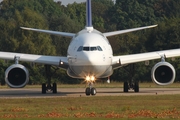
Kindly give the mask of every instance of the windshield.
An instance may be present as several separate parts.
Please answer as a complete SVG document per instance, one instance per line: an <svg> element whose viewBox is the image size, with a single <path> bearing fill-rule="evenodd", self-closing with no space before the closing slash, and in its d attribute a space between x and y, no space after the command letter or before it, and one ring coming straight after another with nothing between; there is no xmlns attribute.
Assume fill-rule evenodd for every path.
<svg viewBox="0 0 180 120"><path fill-rule="evenodd" d="M85 46L80 46L77 51L79 52L82 51L103 51L101 47L99 46L91 46L93 47Z"/></svg>

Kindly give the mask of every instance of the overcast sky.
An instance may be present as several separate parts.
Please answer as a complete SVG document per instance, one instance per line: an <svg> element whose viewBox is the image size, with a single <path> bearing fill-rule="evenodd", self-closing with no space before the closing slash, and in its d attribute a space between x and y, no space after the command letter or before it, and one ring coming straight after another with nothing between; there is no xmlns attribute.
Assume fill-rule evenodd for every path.
<svg viewBox="0 0 180 120"><path fill-rule="evenodd" d="M70 4L75 2L79 3L87 1L85 0L54 0L57 1L61 1L63 5L66 5L70 3Z"/></svg>
<svg viewBox="0 0 180 120"><path fill-rule="evenodd" d="M79 3L87 1L85 0L53 0L56 1L61 1L63 5L64 5L70 4L75 2ZM1 3L2 0L0 0Z"/></svg>
<svg viewBox="0 0 180 120"><path fill-rule="evenodd" d="M79 3L87 1L85 0L54 0L57 1L61 1L63 5L64 5L70 4L75 2ZM114 1L116 0L111 0Z"/></svg>
<svg viewBox="0 0 180 120"><path fill-rule="evenodd" d="M79 3L87 1L85 0L54 0L57 1L61 1L63 5L67 5L68 3L72 3L76 2ZM1 3L2 0L0 0Z"/></svg>

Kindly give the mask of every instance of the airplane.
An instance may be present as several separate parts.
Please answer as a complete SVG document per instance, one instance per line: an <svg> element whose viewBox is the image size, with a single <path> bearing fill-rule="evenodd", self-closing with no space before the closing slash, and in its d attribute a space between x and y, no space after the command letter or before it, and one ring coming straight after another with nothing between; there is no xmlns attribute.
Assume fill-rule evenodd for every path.
<svg viewBox="0 0 180 120"><path fill-rule="evenodd" d="M96 95L97 91L93 84L97 79L106 78L112 75L114 70L120 68L129 64L133 64L139 62L148 61L158 59L161 61L154 65L151 72L151 77L154 82L159 85L168 85L174 82L175 78L176 72L173 66L169 63L164 60L167 58L172 58L180 56L180 49L176 49L159 51L142 53L133 54L125 55L113 56L113 52L112 47L109 42L107 38L108 37L141 30L151 28L157 27L157 25L153 25L149 26L135 28L110 32L102 33L94 28L92 24L92 19L91 0L86 0L86 25L84 29L77 33L72 33L55 31L38 29L33 28L21 27L21 29L50 34L59 36L63 36L72 38L71 42L67 50L67 56L53 56L39 55L18 53L8 52L0 52L0 59L9 60L14 60L15 64L12 65L6 69L5 74L5 80L6 84L12 88L20 88L25 87L29 80L29 73L27 68L19 63L21 61L44 64L45 66L46 72L48 79L48 84L42 84L42 93L46 93L50 89L53 93L57 93L57 84L55 83L51 86L51 78L48 76L50 71L50 67L53 66L66 70L68 75L73 78L83 79L87 82L88 86L85 90L85 94L88 96L92 95ZM128 82L124 82L124 92L128 92L129 89L133 89L135 92L139 92L139 85L136 81L133 86Z"/></svg>

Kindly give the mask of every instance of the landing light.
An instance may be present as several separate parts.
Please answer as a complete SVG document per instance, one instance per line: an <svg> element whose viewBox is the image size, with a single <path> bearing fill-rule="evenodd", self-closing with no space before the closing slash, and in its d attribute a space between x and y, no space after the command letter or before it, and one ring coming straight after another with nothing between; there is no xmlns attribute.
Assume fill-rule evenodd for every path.
<svg viewBox="0 0 180 120"><path fill-rule="evenodd" d="M95 81L95 77L93 76L91 76L91 80L94 81Z"/></svg>
<svg viewBox="0 0 180 120"><path fill-rule="evenodd" d="M90 77L88 75L86 78L86 81L90 81Z"/></svg>
<svg viewBox="0 0 180 120"><path fill-rule="evenodd" d="M94 82L95 81L95 77L93 76L86 76L86 81L88 82L92 82L90 81Z"/></svg>

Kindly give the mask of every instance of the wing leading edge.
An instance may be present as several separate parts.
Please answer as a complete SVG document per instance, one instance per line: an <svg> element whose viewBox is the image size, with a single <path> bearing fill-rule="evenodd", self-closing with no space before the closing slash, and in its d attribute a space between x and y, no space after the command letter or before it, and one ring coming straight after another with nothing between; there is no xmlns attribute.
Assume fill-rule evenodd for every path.
<svg viewBox="0 0 180 120"><path fill-rule="evenodd" d="M135 28L131 29L122 30L111 32L104 33L103 32L104 36L108 37L117 35L131 32L135 31L139 31L140 30L152 28L157 27L157 25L151 25L153 26L148 26Z"/></svg>
<svg viewBox="0 0 180 120"><path fill-rule="evenodd" d="M68 62L67 57L50 56L40 55L24 54L19 53L5 52L0 52L0 59L9 60L14 60L16 56L17 57L20 59L18 59L19 61L30 62L44 64L52 65L57 66L61 68L66 69L68 68Z"/></svg>
<svg viewBox="0 0 180 120"><path fill-rule="evenodd" d="M129 55L115 56L113 57L113 61L112 65L114 69L121 67L121 66L133 63L141 62L146 61L158 59L161 59L163 55L166 58L179 57L180 55L180 49L171 49L173 50L168 50L158 51L145 53L133 54Z"/></svg>

